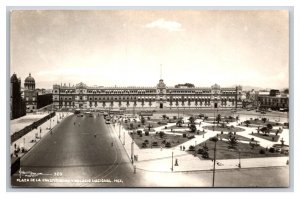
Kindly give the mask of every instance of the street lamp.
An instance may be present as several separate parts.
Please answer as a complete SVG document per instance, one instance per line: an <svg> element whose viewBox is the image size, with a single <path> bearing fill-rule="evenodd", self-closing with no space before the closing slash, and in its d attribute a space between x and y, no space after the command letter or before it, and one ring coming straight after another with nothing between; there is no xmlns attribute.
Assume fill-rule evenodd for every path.
<svg viewBox="0 0 300 198"><path fill-rule="evenodd" d="M125 130L123 130L123 145L125 145Z"/></svg>
<svg viewBox="0 0 300 198"><path fill-rule="evenodd" d="M119 124L119 140L120 138L121 126L120 121Z"/></svg>
<svg viewBox="0 0 300 198"><path fill-rule="evenodd" d="M173 150L172 152L172 159L171 164L172 162L171 168L172 173L174 169L173 168Z"/></svg>
<svg viewBox="0 0 300 198"><path fill-rule="evenodd" d="M241 168L241 160L240 153L240 149L238 150L239 154L239 162L238 167Z"/></svg>
<svg viewBox="0 0 300 198"><path fill-rule="evenodd" d="M131 148L131 156L132 164L134 164L134 142L132 139Z"/></svg>
<svg viewBox="0 0 300 198"><path fill-rule="evenodd" d="M211 138L213 139L211 140L215 142L214 149L214 157L213 172L213 176L212 187L214 187L215 179L215 171L216 157L216 144L218 140L218 139L216 136L215 138Z"/></svg>

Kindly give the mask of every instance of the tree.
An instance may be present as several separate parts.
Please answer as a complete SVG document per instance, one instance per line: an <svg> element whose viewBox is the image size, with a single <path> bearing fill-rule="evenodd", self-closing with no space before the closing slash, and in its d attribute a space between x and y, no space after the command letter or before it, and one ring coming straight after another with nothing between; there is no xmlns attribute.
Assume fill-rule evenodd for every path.
<svg viewBox="0 0 300 198"><path fill-rule="evenodd" d="M195 119L192 115L189 119L190 123L193 124L195 120Z"/></svg>
<svg viewBox="0 0 300 198"><path fill-rule="evenodd" d="M190 129L192 133L196 132L197 129L196 128L195 124L191 124L190 127Z"/></svg>
<svg viewBox="0 0 300 198"><path fill-rule="evenodd" d="M130 128L132 131L133 127L133 123L130 123Z"/></svg>
<svg viewBox="0 0 300 198"><path fill-rule="evenodd" d="M238 142L235 136L232 136L228 138L229 149L230 148L234 148L232 149L236 148L236 147L238 143Z"/></svg>
<svg viewBox="0 0 300 198"><path fill-rule="evenodd" d="M142 125L146 124L145 123L145 119L142 115L141 120Z"/></svg>
<svg viewBox="0 0 300 198"><path fill-rule="evenodd" d="M167 116L166 115L162 115L163 119L164 120L165 120Z"/></svg>
<svg viewBox="0 0 300 198"><path fill-rule="evenodd" d="M221 120L221 115L219 113L216 118L217 124L218 122L218 125Z"/></svg>
<svg viewBox="0 0 300 198"><path fill-rule="evenodd" d="M273 127L272 124L267 124L267 127L270 131Z"/></svg>
<svg viewBox="0 0 300 198"><path fill-rule="evenodd" d="M245 122L247 128L249 126L250 122L251 121L247 120Z"/></svg>
<svg viewBox="0 0 300 198"><path fill-rule="evenodd" d="M182 120L178 120L176 123L176 126L181 127L182 127Z"/></svg>
<svg viewBox="0 0 300 198"><path fill-rule="evenodd" d="M262 120L264 123L268 120L266 118L262 118Z"/></svg>
<svg viewBox="0 0 300 198"><path fill-rule="evenodd" d="M268 132L268 128L266 127L263 127L260 129L266 136Z"/></svg>
<svg viewBox="0 0 300 198"><path fill-rule="evenodd" d="M163 138L165 134L163 131L160 131L159 134L160 138Z"/></svg>

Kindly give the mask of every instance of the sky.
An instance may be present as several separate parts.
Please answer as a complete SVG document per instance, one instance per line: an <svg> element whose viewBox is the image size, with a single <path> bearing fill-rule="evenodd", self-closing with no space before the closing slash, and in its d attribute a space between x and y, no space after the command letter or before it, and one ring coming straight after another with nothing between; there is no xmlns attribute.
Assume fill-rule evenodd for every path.
<svg viewBox="0 0 300 198"><path fill-rule="evenodd" d="M90 86L155 86L161 77L168 87L181 83L192 83L199 87L211 86L216 83L222 87L238 85L281 89L289 86L289 41L288 12L284 10L230 10L115 10L111 11L107 10L70 11L56 10L48 11L44 10L24 11L19 10L11 12L10 49L10 74L16 73L21 79L23 84L26 77L31 73L36 82L36 87L49 89L55 84L67 83L73 85L82 82Z"/></svg>

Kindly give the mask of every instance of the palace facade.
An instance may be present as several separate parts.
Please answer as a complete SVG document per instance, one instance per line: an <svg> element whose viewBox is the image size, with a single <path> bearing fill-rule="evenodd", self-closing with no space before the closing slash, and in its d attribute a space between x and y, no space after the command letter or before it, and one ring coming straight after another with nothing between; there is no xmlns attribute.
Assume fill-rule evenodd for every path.
<svg viewBox="0 0 300 198"><path fill-rule="evenodd" d="M53 104L56 109L66 108L67 109L109 109L130 109L134 108L141 109L153 109L202 108L238 108L242 107L242 103L241 99L242 93L242 86L232 87L221 87L216 84L210 87L167 87L162 78L157 85L153 87L114 87L92 86L88 86L81 82L81 83L71 86L53 84Z"/></svg>

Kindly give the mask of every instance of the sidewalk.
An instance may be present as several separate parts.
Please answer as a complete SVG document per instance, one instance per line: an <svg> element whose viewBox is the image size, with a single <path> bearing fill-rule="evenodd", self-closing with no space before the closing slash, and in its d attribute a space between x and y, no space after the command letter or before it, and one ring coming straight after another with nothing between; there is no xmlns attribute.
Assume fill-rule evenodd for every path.
<svg viewBox="0 0 300 198"><path fill-rule="evenodd" d="M172 172L171 168L172 166L172 152L173 154L173 165L175 164L176 158L179 166L174 166L173 167L173 172L182 171L191 171L208 170L212 170L213 166L213 161L200 159L190 154L185 151L180 151L180 146L184 146L187 148L191 145L199 144L207 140L211 137L215 136L219 132L215 132L210 130L205 129L206 133L203 138L203 135L195 135L195 138L173 148L163 148L162 150L159 148L145 149L141 149L135 144L133 144L133 154L138 156L138 161L134 162L138 170L139 169L147 171L168 172ZM241 167L244 168L264 167L281 166L286 166L287 160L290 158L286 157L267 157L265 158L257 158L241 159ZM124 147L130 159L131 154L131 150L132 140L130 136L128 131L118 124L116 124L115 127L110 125L109 129L113 130L118 136L120 128L120 140L123 144L124 140L126 141ZM239 159L226 159L222 160L217 160L216 169L234 169L238 168ZM247 129L247 127L237 126L246 130L244 132L240 132L237 134L247 137L251 138L249 134L252 129ZM262 146L273 144L272 145L276 142L269 143L269 141L259 138L255 137L255 139L261 141ZM201 126L197 125L197 130L203 130L202 126L212 125L210 124L202 122ZM164 131L165 126L155 128L155 131ZM174 125L174 123L169 123L167 127ZM149 133L155 133L154 131Z"/></svg>
<svg viewBox="0 0 300 198"><path fill-rule="evenodd" d="M62 113L60 112L55 114L57 115L53 117L52 116L51 121L50 121L50 119L38 127L38 128L31 131L19 139L10 144L10 153L12 154L16 144L16 147L23 148L28 151L38 142L50 131L50 122L51 122L51 127L52 129L60 122L65 118L72 114L71 113ZM26 153L23 153L19 152L19 157L24 155ZM62 117L59 116L63 114L64 114L64 117L60 116ZM43 118L45 116L44 114Z"/></svg>

